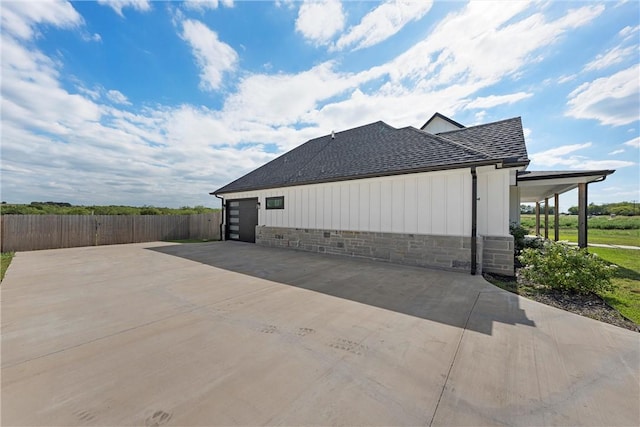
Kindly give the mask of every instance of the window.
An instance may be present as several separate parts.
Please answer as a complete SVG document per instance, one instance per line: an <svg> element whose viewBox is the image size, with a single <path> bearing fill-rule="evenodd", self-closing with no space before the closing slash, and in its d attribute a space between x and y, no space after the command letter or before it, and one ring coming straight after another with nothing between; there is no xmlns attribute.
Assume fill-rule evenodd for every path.
<svg viewBox="0 0 640 427"><path fill-rule="evenodd" d="M266 209L284 209L284 196L280 196L276 197L267 197L266 200Z"/></svg>

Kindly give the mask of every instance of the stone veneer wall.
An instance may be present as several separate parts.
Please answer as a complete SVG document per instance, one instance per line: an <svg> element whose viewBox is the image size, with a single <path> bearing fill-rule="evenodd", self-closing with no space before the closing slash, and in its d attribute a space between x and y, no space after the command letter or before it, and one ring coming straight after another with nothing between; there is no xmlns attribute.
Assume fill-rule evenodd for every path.
<svg viewBox="0 0 640 427"><path fill-rule="evenodd" d="M345 255L381 260L403 264L470 272L470 237L367 232L289 228L256 226L256 244L271 247L285 247L314 252Z"/></svg>
<svg viewBox="0 0 640 427"><path fill-rule="evenodd" d="M513 236L483 236L483 247L482 251L483 267L483 271L512 277L515 273L514 258L514 241Z"/></svg>
<svg viewBox="0 0 640 427"><path fill-rule="evenodd" d="M470 237L390 233L345 231L256 226L256 243L261 246L291 248L312 252L345 255L381 260L402 264L470 272L471 262ZM484 271L498 273L505 275L513 275L513 237L504 237L478 236L477 273Z"/></svg>

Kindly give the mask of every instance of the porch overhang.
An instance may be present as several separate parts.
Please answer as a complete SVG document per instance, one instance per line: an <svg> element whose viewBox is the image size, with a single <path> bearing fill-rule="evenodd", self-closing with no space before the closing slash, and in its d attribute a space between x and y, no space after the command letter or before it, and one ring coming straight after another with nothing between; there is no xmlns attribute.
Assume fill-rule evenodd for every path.
<svg viewBox="0 0 640 427"><path fill-rule="evenodd" d="M516 184L519 188L520 202L536 203L536 234L540 236L540 202L544 201L544 208L545 222L544 237L549 239L549 199L553 197L554 201L554 240L559 240L559 195L572 190L578 187L578 245L583 248L588 246L587 208L588 202L587 192L588 184L603 181L609 175L615 172L615 170L599 170L595 171L518 171L517 175Z"/></svg>
<svg viewBox="0 0 640 427"><path fill-rule="evenodd" d="M520 203L533 203L540 202L553 197L557 194L559 195L579 187L580 184L585 184L602 181L609 175L615 172L614 170L599 170L595 171L519 171L517 175L517 185L520 189Z"/></svg>

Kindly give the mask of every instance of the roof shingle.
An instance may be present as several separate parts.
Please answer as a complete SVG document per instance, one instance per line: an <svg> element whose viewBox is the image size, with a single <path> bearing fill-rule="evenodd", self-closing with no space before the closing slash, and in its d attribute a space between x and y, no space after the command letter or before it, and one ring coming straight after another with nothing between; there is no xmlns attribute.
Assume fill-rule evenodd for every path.
<svg viewBox="0 0 640 427"><path fill-rule="evenodd" d="M473 127L435 135L410 127L396 129L381 121L336 133L334 139L329 135L313 139L288 152L212 193L217 194L350 179L460 167L471 164L483 163L516 157L521 161L527 161L520 119L516 118L493 124Z"/></svg>
<svg viewBox="0 0 640 427"><path fill-rule="evenodd" d="M471 148L479 150L494 158L502 159L513 157L517 158L517 161L527 161L528 157L523 133L521 117L517 117L496 122L465 128L459 130L444 132L437 135L457 142Z"/></svg>

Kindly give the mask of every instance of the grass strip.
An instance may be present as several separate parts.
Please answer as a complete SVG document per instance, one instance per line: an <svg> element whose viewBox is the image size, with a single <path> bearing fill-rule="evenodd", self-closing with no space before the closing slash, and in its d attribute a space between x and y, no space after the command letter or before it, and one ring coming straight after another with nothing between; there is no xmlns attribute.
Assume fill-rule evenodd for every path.
<svg viewBox="0 0 640 427"><path fill-rule="evenodd" d="M4 252L6 253L1 253L0 258L0 283L4 278L5 274L11 262L14 255L14 252Z"/></svg>

